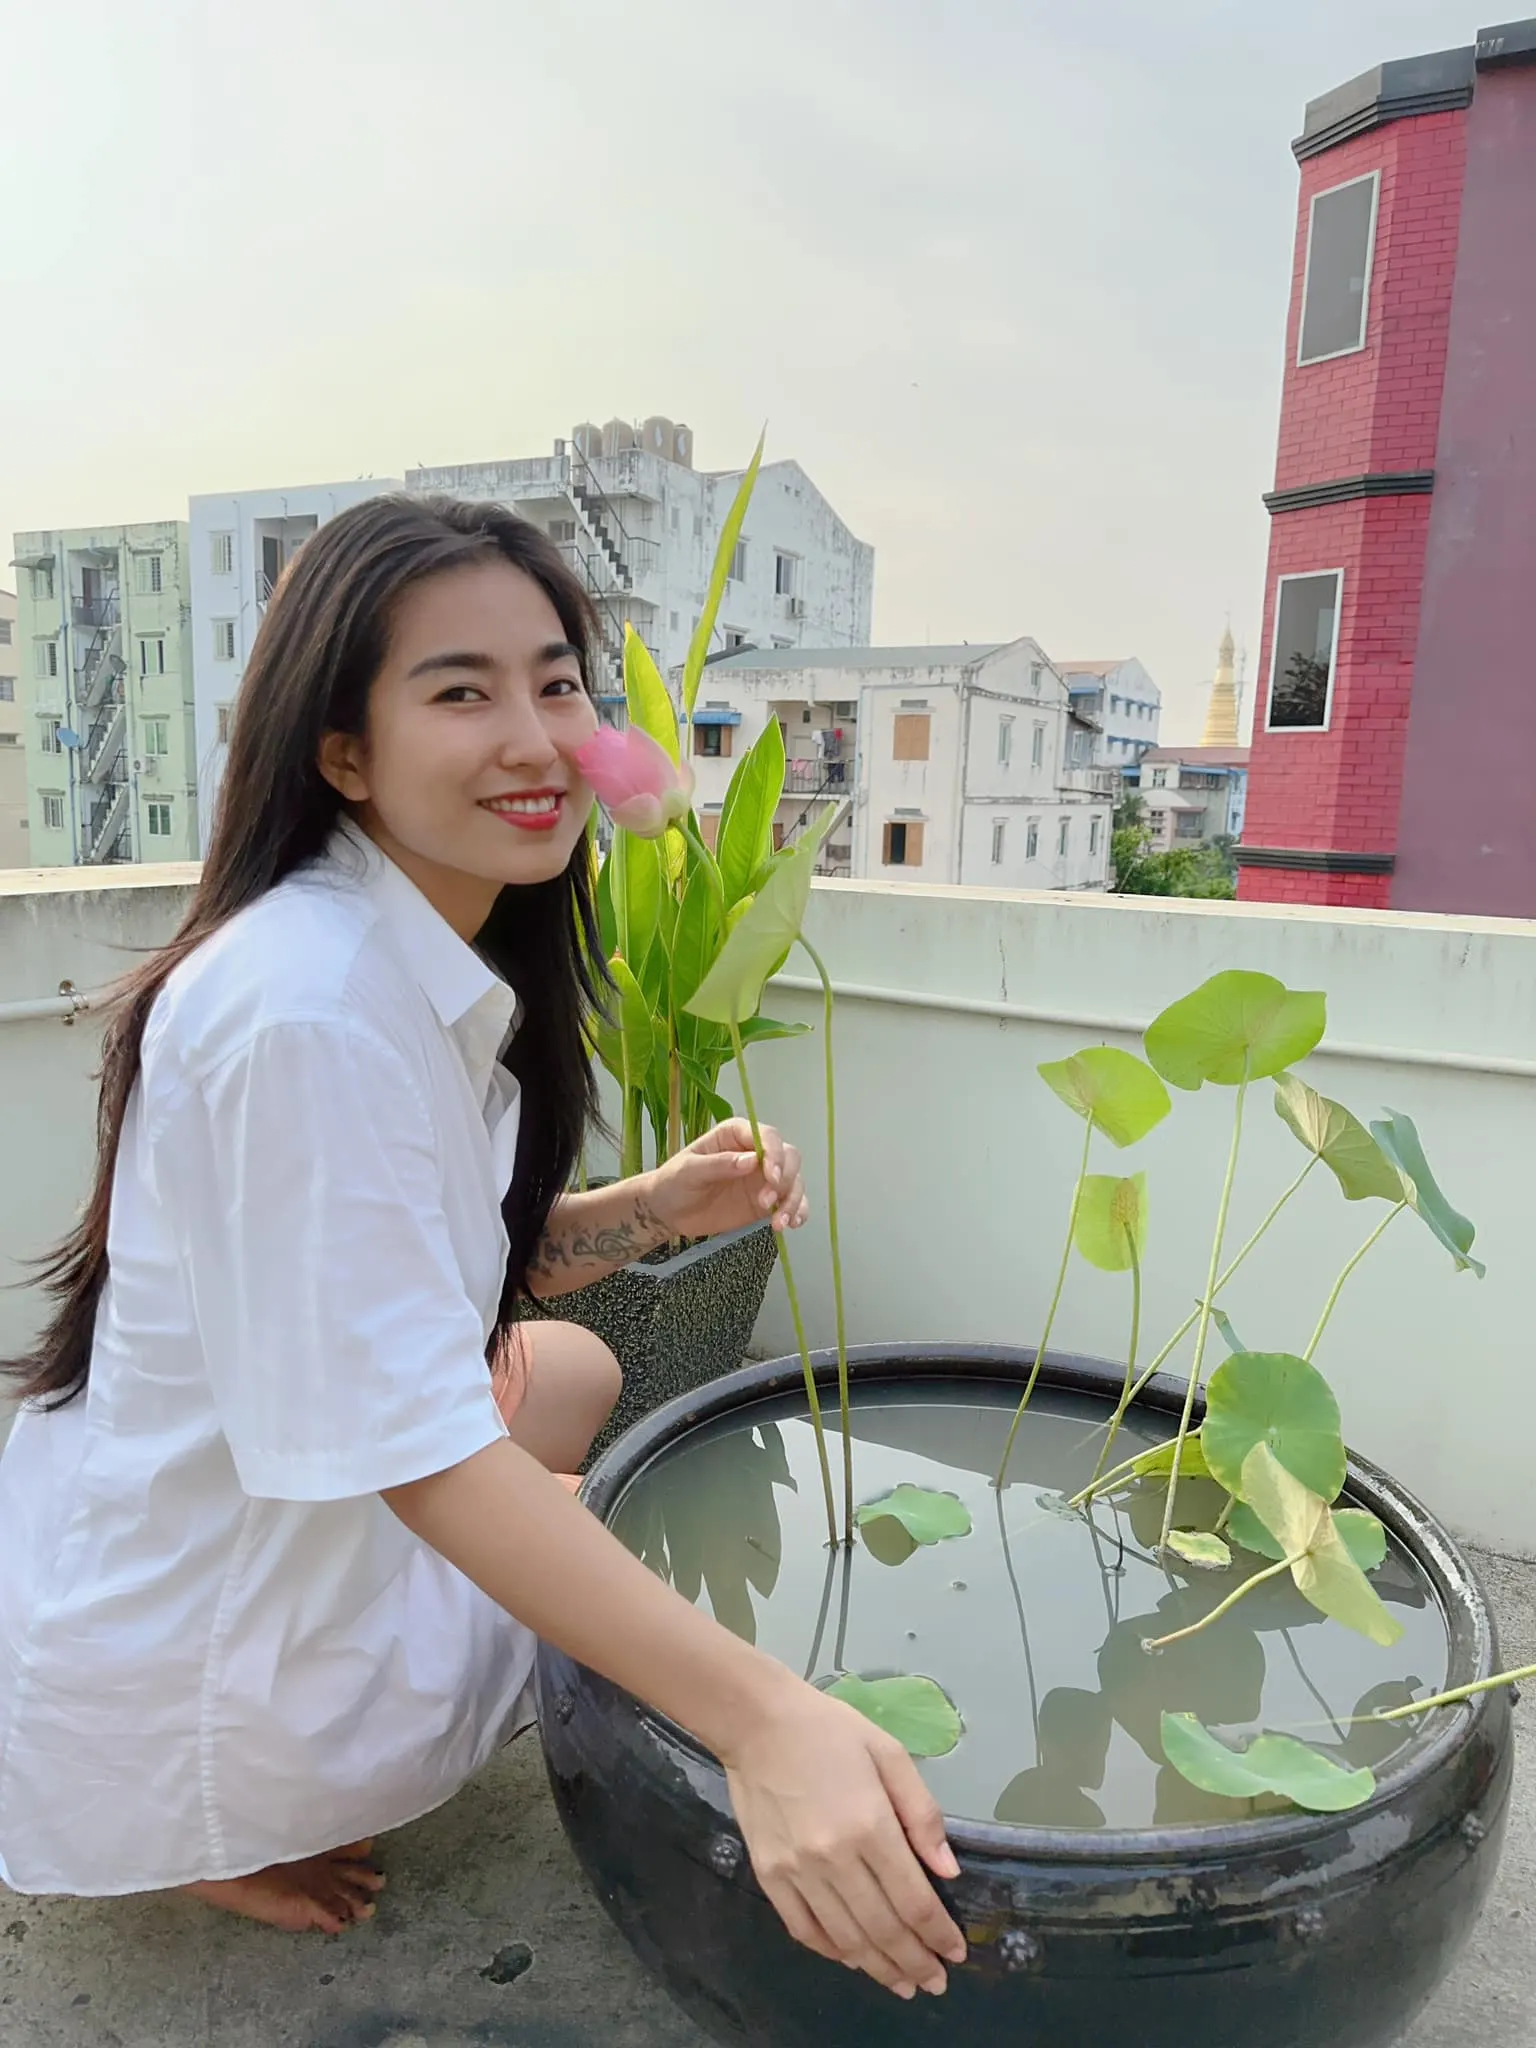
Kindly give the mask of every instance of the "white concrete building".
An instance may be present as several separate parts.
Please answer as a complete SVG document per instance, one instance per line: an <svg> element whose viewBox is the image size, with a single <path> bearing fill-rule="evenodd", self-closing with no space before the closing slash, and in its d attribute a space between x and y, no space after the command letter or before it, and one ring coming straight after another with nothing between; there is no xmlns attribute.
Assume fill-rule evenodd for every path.
<svg viewBox="0 0 1536 2048"><path fill-rule="evenodd" d="M399 480L367 478L349 482L198 496L190 500L191 595L198 805L201 849L207 851L215 798L223 768L229 716L266 605L287 562L310 534L339 512L359 502L403 488Z"/></svg>
<svg viewBox="0 0 1536 2048"><path fill-rule="evenodd" d="M22 707L17 625L18 610L16 594L0 588L0 869L30 865L25 725Z"/></svg>
<svg viewBox="0 0 1536 2048"><path fill-rule="evenodd" d="M1142 663L1133 657L1109 661L1065 661L1058 666L1072 696L1075 710L1098 726L1094 758L1095 766L1125 769L1159 744L1161 692Z"/></svg>
<svg viewBox="0 0 1536 2048"><path fill-rule="evenodd" d="M774 717L783 729L789 768L776 832L781 844L829 803L837 809L820 866L828 874L1031 889L1103 889L1107 881L1114 772L1092 765L1093 730L1073 715L1065 682L1035 641L1024 639L1001 646L746 651L720 658L706 668L696 708L693 748L699 807L706 835L712 835L735 762Z"/></svg>
<svg viewBox="0 0 1536 2048"><path fill-rule="evenodd" d="M690 429L654 418L638 428L621 421L581 426L549 456L410 470L405 481L411 490L499 501L539 525L564 547L596 601L609 660L609 700L621 699L623 626L631 622L665 673L683 663L703 606L716 548L743 472L697 472ZM874 550L856 538L796 462L786 460L766 463L760 471L717 622L717 649L866 646L871 632Z"/></svg>

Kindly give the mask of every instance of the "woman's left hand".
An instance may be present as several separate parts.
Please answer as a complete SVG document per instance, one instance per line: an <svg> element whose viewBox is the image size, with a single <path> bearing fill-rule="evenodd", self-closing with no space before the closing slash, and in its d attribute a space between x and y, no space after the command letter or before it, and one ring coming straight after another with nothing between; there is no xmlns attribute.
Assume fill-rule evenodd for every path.
<svg viewBox="0 0 1536 2048"><path fill-rule="evenodd" d="M719 1234L771 1217L774 1230L799 1228L810 1212L802 1183L800 1152L770 1126L759 1126L764 1158L759 1166L749 1121L737 1118L719 1125L670 1159L650 1174L650 1204L659 1223L674 1237L696 1238Z"/></svg>

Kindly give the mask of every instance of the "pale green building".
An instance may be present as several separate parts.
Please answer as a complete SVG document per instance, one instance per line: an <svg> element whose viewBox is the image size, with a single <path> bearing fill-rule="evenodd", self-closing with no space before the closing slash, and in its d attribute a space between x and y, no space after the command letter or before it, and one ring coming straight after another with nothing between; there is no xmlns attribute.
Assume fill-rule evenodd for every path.
<svg viewBox="0 0 1536 2048"><path fill-rule="evenodd" d="M198 855L188 528L184 521L16 535L18 679L24 694L30 860L38 866L194 860Z"/></svg>

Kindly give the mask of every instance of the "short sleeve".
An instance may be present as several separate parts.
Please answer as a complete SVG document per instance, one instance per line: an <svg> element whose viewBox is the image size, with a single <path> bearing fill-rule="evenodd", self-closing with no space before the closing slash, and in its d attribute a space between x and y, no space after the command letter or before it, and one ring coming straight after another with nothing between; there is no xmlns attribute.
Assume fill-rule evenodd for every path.
<svg viewBox="0 0 1536 2048"><path fill-rule="evenodd" d="M157 1179L179 1241L216 1409L244 1491L255 1497L294 1501L339 1500L374 1493L451 1468L506 1433L490 1385L481 1315L464 1284L444 1211L439 1154L429 1113L407 1060L383 1039L347 1022L286 1022L266 1025L249 1044L193 1084L157 1135Z"/></svg>

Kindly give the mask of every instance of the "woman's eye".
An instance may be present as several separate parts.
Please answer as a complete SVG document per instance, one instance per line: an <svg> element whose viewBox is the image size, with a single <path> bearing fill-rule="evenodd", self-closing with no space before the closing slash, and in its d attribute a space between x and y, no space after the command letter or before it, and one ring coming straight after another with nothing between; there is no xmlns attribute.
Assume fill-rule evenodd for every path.
<svg viewBox="0 0 1536 2048"><path fill-rule="evenodd" d="M582 685L579 679L568 677L557 677L551 679L545 686L544 694L570 695L582 693Z"/></svg>
<svg viewBox="0 0 1536 2048"><path fill-rule="evenodd" d="M437 694L433 701L437 703L462 703L485 699L484 691L473 685L462 684L449 686Z"/></svg>

